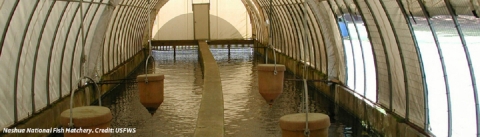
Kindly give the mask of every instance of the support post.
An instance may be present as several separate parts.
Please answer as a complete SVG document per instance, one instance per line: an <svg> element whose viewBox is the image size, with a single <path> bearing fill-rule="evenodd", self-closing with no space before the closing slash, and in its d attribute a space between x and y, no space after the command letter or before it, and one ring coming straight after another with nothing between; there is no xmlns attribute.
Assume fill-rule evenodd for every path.
<svg viewBox="0 0 480 137"><path fill-rule="evenodd" d="M176 56L176 46L174 44L173 48L174 52L174 59Z"/></svg>

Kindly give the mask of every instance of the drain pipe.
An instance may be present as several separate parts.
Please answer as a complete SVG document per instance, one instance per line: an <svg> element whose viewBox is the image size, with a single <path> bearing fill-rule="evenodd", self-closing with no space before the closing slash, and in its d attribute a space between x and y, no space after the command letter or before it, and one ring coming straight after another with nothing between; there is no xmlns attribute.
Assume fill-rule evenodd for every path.
<svg viewBox="0 0 480 137"><path fill-rule="evenodd" d="M153 54L151 41L151 31L150 33L151 27L150 29L151 25L150 23L151 21L151 16L150 18L151 12L149 7L150 5L150 0L148 0L148 33L149 31L148 36L148 43L149 55L146 60L145 65L145 83L148 83L148 62L150 58L153 58L154 59L152 55ZM155 62L153 62L153 66L155 67ZM155 73L155 70L153 70L153 73Z"/></svg>
<svg viewBox="0 0 480 137"><path fill-rule="evenodd" d="M97 82L96 82L91 78L86 76L83 78L85 78L89 80L94 84L95 88L96 92L97 90L98 96L99 106L102 106L101 97L101 92L98 86Z"/></svg>
<svg viewBox="0 0 480 137"><path fill-rule="evenodd" d="M307 24L307 9L308 3L307 5L307 0L304 0L303 7L303 12L304 12L303 16L304 34L304 56L304 68L303 73L304 91L304 96L305 94L304 101L305 105L304 107L306 116L305 127L304 135L308 137L310 136L310 132L308 122L308 115L309 111L308 94L307 78L308 74L306 74L307 68L307 58L306 53L308 48L307 43L308 45Z"/></svg>
<svg viewBox="0 0 480 137"><path fill-rule="evenodd" d="M151 48L148 49L150 49L150 53L146 60L145 65L145 83L148 83L148 63L150 58L152 58L154 59L152 60L156 60L153 58L152 54L152 52ZM149 46L150 48L151 46L151 40L147 41L149 42ZM155 66L155 61L153 63L154 68ZM153 70L153 73L155 73L155 70Z"/></svg>
<svg viewBox="0 0 480 137"><path fill-rule="evenodd" d="M94 84L95 88L95 89L98 93L99 97L98 96L99 106L102 106L101 95L100 89L99 88L97 82L96 82L91 78L86 76L82 79L78 80L78 89L80 89L82 85L81 85L83 80L85 79L89 80ZM75 127L74 126L73 119L73 111L72 107L73 108L74 92L72 92L70 98L70 117L68 126L71 128Z"/></svg>

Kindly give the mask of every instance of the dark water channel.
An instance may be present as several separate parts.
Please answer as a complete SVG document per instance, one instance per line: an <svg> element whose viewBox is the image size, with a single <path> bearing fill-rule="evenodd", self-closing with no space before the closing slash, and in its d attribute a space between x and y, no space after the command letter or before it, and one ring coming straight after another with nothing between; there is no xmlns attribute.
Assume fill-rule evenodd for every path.
<svg viewBox="0 0 480 137"><path fill-rule="evenodd" d="M112 136L157 136L161 137L180 136L193 136L199 107L202 95L202 88L203 82L201 69L197 59L198 54L196 49L177 50L175 58L172 51L154 51L155 68L148 68L156 73L165 74L164 101L152 117L140 103L136 83L130 83L122 84L104 98L102 102L106 106L110 108L113 114L113 119L111 123L111 128L136 128L136 134L112 134ZM211 49L220 69L224 94L225 130L225 136L230 137L281 137L281 131L278 121L282 115L303 112L300 106L303 95L303 82L285 81L283 94L279 97L271 107L266 103L258 92L256 65L263 64L264 59L256 55L252 48L232 48L229 55L227 49L223 48ZM329 130L329 137L360 136L377 136L365 130L359 120L339 108L317 91L310 89L310 112L325 113L331 117L332 124ZM144 73L144 68L140 67L131 78ZM285 78L290 80L296 77L290 73L286 73ZM344 129L351 129L350 132Z"/></svg>

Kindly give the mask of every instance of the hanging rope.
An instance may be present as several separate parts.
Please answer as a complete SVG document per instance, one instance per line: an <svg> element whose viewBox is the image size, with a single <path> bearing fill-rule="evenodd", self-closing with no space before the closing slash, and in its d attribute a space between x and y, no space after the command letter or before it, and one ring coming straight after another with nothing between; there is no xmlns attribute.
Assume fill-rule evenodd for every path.
<svg viewBox="0 0 480 137"><path fill-rule="evenodd" d="M309 108L308 101L308 97L307 74L306 75L307 67L307 54L306 56L308 45L307 47L308 42L307 27L308 23L307 25L307 0L304 0L303 7L303 17L304 35L304 41L303 46L304 44L303 57L304 65L303 70L303 74L304 92L304 111L306 116L305 119L305 126L304 135L308 137L309 137L310 133L308 125L308 118Z"/></svg>

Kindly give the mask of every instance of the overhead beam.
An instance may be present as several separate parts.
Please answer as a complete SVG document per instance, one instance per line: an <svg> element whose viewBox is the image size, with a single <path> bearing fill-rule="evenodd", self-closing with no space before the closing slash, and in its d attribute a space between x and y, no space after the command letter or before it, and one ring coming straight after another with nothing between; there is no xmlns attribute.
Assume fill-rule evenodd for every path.
<svg viewBox="0 0 480 137"><path fill-rule="evenodd" d="M184 45L198 45L198 41L196 40L152 40L152 46L167 46ZM254 40L212 40L207 42L210 45L235 44L254 44Z"/></svg>
<svg viewBox="0 0 480 137"><path fill-rule="evenodd" d="M207 43L210 45L214 45L229 44L252 44L255 42L252 40L212 40Z"/></svg>
<svg viewBox="0 0 480 137"><path fill-rule="evenodd" d="M114 6L110 1L107 3L100 2L88 1L84 1L81 3L85 3L98 4L102 4L112 6ZM73 2L82 2L79 0L55 0L58 1Z"/></svg>
<svg viewBox="0 0 480 137"><path fill-rule="evenodd" d="M152 46L165 46L182 45L198 45L198 41L196 40L152 40L151 42Z"/></svg>

